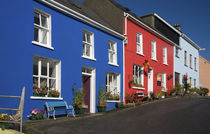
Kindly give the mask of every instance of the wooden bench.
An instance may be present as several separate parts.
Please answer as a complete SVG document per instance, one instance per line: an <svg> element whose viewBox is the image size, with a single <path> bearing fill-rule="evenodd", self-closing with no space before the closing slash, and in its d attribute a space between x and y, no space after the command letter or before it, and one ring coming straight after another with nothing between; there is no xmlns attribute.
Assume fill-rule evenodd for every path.
<svg viewBox="0 0 210 134"><path fill-rule="evenodd" d="M71 113L75 118L74 109L72 105L68 105L66 101L55 101L53 102L45 102L45 106L47 110L48 118L48 120L50 116L53 116L54 119L56 119L55 116L56 114L55 113L58 109L59 111L64 110L66 113L68 118L69 113L71 112ZM69 110L70 112L68 112Z"/></svg>

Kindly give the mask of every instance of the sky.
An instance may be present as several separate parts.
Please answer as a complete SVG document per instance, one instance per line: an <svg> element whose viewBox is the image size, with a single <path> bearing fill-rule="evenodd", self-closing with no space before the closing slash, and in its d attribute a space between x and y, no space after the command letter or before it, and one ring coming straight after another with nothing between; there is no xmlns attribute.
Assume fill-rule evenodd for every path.
<svg viewBox="0 0 210 134"><path fill-rule="evenodd" d="M170 0L114 0L116 1L120 4L125 7L128 7L131 11L132 12L139 16L142 16L151 13L156 13L170 24L173 26L175 24L180 24L181 26L181 31L185 34L193 41L202 48L203 48L207 49L204 51L200 51L200 55L206 59L210 62L210 0L178 0L174 1ZM77 0L78 2L82 2L84 0Z"/></svg>

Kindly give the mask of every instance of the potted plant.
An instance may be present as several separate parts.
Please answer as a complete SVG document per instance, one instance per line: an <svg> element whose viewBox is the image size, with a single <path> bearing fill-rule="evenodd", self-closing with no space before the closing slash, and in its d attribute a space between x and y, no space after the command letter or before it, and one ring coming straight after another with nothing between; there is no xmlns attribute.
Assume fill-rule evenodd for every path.
<svg viewBox="0 0 210 134"><path fill-rule="evenodd" d="M119 102L115 103L115 107L118 108L123 108L124 106L124 104L122 100L121 102Z"/></svg>
<svg viewBox="0 0 210 134"><path fill-rule="evenodd" d="M32 110L30 115L26 116L31 120L39 120L44 119L44 113L45 109L41 110L43 111L38 111L38 109L33 109L35 110Z"/></svg>
<svg viewBox="0 0 210 134"><path fill-rule="evenodd" d="M106 110L106 108L108 105L106 101L106 91L105 93L104 88L100 88L99 94L98 97L98 105L97 106L98 112L105 112Z"/></svg>
<svg viewBox="0 0 210 134"><path fill-rule="evenodd" d="M120 97L119 93L115 94L110 93L112 92L107 92L106 95L107 100L119 100L120 98Z"/></svg>
<svg viewBox="0 0 210 134"><path fill-rule="evenodd" d="M143 87L143 85L141 84L135 83L134 80L130 80L129 84L136 87Z"/></svg>
<svg viewBox="0 0 210 134"><path fill-rule="evenodd" d="M55 90L49 90L48 98L49 97L59 97L60 96L60 92L59 92Z"/></svg>
<svg viewBox="0 0 210 134"><path fill-rule="evenodd" d="M9 115L4 113L0 114L0 120L3 121L9 121L10 119ZM7 129L9 129L9 124L4 122L2 123L0 123L0 127L2 130Z"/></svg>
<svg viewBox="0 0 210 134"><path fill-rule="evenodd" d="M74 93L73 105L75 109L75 113L78 114L84 114L86 107L87 109L87 105L85 105L84 101L85 93L84 88L76 90L75 85L74 85L72 89Z"/></svg>
<svg viewBox="0 0 210 134"><path fill-rule="evenodd" d="M33 96L38 96L45 97L43 96L47 95L48 88L46 87L41 89L37 87L34 87L33 90Z"/></svg>

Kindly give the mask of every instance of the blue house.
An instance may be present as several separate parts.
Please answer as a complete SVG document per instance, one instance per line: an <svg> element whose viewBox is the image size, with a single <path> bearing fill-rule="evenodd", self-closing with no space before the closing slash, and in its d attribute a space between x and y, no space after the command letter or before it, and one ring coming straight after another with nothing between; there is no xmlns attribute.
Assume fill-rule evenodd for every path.
<svg viewBox="0 0 210 134"><path fill-rule="evenodd" d="M101 87L105 89L107 93L113 95L114 99L107 100L109 106L106 108L110 109L114 108L114 103L123 100L123 42L124 36L114 31L109 25L104 22L93 12L89 9L72 0L24 0L20 1L2 1L0 10L2 14L0 25L1 29L0 34L0 57L1 61L0 72L1 76L0 85L0 94L7 95L20 95L22 87L26 87L24 111L24 120L33 109L43 109L45 101L56 101L65 100L68 104L72 104L73 100L73 95L72 86L76 84L76 88L84 88L86 93L85 98L85 104L88 105L87 113L93 113L97 112L98 95ZM19 102L15 100L1 100L0 107L17 107ZM59 93L57 97L53 97L49 96L50 92ZM37 91L43 92L42 96L37 96Z"/></svg>

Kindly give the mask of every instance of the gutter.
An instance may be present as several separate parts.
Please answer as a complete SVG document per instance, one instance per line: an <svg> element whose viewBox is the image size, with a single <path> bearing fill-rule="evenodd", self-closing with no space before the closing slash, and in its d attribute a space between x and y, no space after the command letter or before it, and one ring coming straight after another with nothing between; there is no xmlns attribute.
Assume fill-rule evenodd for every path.
<svg viewBox="0 0 210 134"><path fill-rule="evenodd" d="M183 37L183 39L184 39L193 46L200 51L204 51L205 49L206 48L202 48L202 49L195 43L187 36L183 33L182 33L181 37Z"/></svg>
<svg viewBox="0 0 210 134"><path fill-rule="evenodd" d="M91 25L92 26L97 28L108 33L121 39L122 39L126 38L121 34L101 24L87 17L86 16L79 13L59 3L54 1L55 0L35 0L41 3L45 4L62 12L79 20Z"/></svg>

